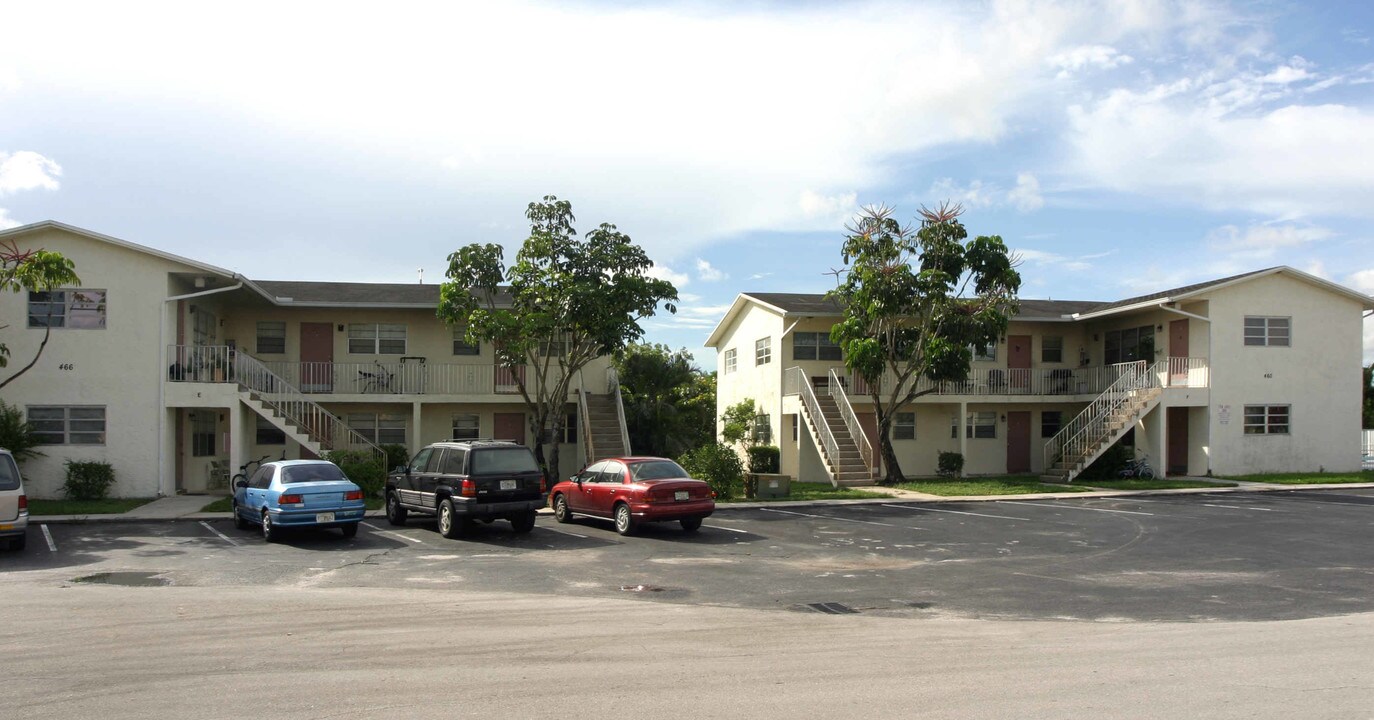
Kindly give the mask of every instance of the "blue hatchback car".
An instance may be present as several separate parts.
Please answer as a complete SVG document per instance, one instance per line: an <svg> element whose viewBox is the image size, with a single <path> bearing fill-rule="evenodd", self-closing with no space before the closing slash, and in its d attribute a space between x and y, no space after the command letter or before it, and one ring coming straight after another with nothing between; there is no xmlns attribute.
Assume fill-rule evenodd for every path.
<svg viewBox="0 0 1374 720"><path fill-rule="evenodd" d="M277 541L283 529L305 527L341 529L346 538L354 537L365 513L364 494L360 487L349 480L336 464L322 460L286 460L262 464L251 478L236 482L232 504L236 528L247 529L256 523L268 542Z"/></svg>

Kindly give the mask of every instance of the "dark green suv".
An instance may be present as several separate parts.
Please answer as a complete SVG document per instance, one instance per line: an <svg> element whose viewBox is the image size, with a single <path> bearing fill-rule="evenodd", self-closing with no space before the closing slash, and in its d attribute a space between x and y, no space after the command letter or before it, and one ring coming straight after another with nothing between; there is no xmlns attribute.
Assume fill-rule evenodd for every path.
<svg viewBox="0 0 1374 720"><path fill-rule="evenodd" d="M388 477L385 488L386 514L391 525L403 525L411 512L437 516L439 532L446 538L462 538L477 521L509 520L516 532L523 533L533 530L537 510L547 503L547 492L541 471L530 448L512 442L488 440L464 440L431 444L418 452L407 467L397 467Z"/></svg>

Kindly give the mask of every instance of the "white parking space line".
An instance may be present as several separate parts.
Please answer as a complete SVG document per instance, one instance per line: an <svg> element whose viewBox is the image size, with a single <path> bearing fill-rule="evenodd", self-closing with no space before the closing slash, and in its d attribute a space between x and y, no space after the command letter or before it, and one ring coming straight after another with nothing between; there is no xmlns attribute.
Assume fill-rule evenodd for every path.
<svg viewBox="0 0 1374 720"><path fill-rule="evenodd" d="M39 525L43 535L49 548L50 552L56 552L57 548L49 529L47 525Z"/></svg>
<svg viewBox="0 0 1374 720"><path fill-rule="evenodd" d="M751 534L749 531L726 527L721 526L709 525L703 525L703 527L710 529L723 530L743 534Z"/></svg>
<svg viewBox="0 0 1374 720"><path fill-rule="evenodd" d="M883 504L883 507L887 507L914 511L931 512L955 514L1001 519L1024 521L1030 522L1030 519L1017 517L962 511L939 509L922 506L917 507L900 505Z"/></svg>
<svg viewBox="0 0 1374 720"><path fill-rule="evenodd" d="M383 529L367 522L361 522L360 524L367 527L380 534L388 535L399 539L419 544L424 544L423 541L418 539L409 537L398 533Z"/></svg>
<svg viewBox="0 0 1374 720"><path fill-rule="evenodd" d="M1052 507L1112 513L1153 516L1154 513L1135 511L1117 510L1098 508L1094 508L1070 505L1063 505L1051 503L1037 503L1017 501L995 501L1001 504L1006 504L1023 505L1037 507Z"/></svg>
<svg viewBox="0 0 1374 720"><path fill-rule="evenodd" d="M559 534L573 537L581 539L587 539L588 536L578 534L546 527L541 527L540 529Z"/></svg>
<svg viewBox="0 0 1374 720"><path fill-rule="evenodd" d="M1201 503L1201 505L1208 507L1231 509L1272 512L1276 509L1270 508L1249 507L1207 503Z"/></svg>
<svg viewBox="0 0 1374 720"><path fill-rule="evenodd" d="M237 547L241 545L238 542L220 532L208 524L209 523L201 520L200 524L207 529L231 545Z"/></svg>
<svg viewBox="0 0 1374 720"><path fill-rule="evenodd" d="M763 511L813 518L839 521L883 526L886 527L898 527L895 525L885 523L861 520L857 520L839 517L818 515L768 508L762 508Z"/></svg>

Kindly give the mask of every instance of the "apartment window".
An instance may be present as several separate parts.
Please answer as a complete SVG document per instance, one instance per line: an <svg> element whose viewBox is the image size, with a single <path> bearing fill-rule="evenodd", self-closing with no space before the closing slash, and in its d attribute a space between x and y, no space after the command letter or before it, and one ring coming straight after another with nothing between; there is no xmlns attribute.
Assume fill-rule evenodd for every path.
<svg viewBox="0 0 1374 720"><path fill-rule="evenodd" d="M192 421L192 457L206 457L215 455L215 440L217 425L216 413L202 411L194 414Z"/></svg>
<svg viewBox="0 0 1374 720"><path fill-rule="evenodd" d="M992 411L986 412L970 412L967 417L966 424L966 437L972 439L990 439L996 437L996 431L997 413ZM958 416L952 416L951 439L957 439L957 430Z"/></svg>
<svg viewBox="0 0 1374 720"><path fill-rule="evenodd" d="M197 347L213 346L217 344L218 321L216 315L201 306L191 306L190 311L192 319L192 344Z"/></svg>
<svg viewBox="0 0 1374 720"><path fill-rule="evenodd" d="M284 354L286 339L286 323L282 321L265 321L256 323L256 353L261 354Z"/></svg>
<svg viewBox="0 0 1374 720"><path fill-rule="evenodd" d="M106 289L60 289L49 291L30 291L28 302L28 328L41 328L104 329L106 325Z"/></svg>
<svg viewBox="0 0 1374 720"><path fill-rule="evenodd" d="M480 437L480 417L476 414L457 414L453 416L453 422L452 439L459 440L475 439Z"/></svg>
<svg viewBox="0 0 1374 720"><path fill-rule="evenodd" d="M1275 346L1286 347L1290 346L1290 317L1256 317L1246 316L1244 320L1244 346Z"/></svg>
<svg viewBox="0 0 1374 720"><path fill-rule="evenodd" d="M735 372L737 368L737 354L736 349L728 349L725 353L724 374L729 374Z"/></svg>
<svg viewBox="0 0 1374 720"><path fill-rule="evenodd" d="M755 443L767 445L772 443L771 421L769 414L762 414L755 417L752 438Z"/></svg>
<svg viewBox="0 0 1374 720"><path fill-rule="evenodd" d="M893 440L912 440L916 438L916 414L913 412L898 412L894 419L892 434Z"/></svg>
<svg viewBox="0 0 1374 720"><path fill-rule="evenodd" d="M771 337L766 337L756 341L756 366L771 363Z"/></svg>
<svg viewBox="0 0 1374 720"><path fill-rule="evenodd" d="M1135 328L1108 331L1105 335L1104 346L1104 362L1108 365L1138 361L1153 362L1155 352L1154 325L1148 325Z"/></svg>
<svg viewBox="0 0 1374 720"><path fill-rule="evenodd" d="M1063 336L1042 336L1042 362L1047 363L1059 363L1063 362Z"/></svg>
<svg viewBox="0 0 1374 720"><path fill-rule="evenodd" d="M266 419L260 416L256 420L256 444L261 445L284 445L286 440L284 432L273 425Z"/></svg>
<svg viewBox="0 0 1374 720"><path fill-rule="evenodd" d="M388 354L405 355L407 347L407 326L403 324L386 324L369 323L365 324L349 324L348 350L349 354Z"/></svg>
<svg viewBox="0 0 1374 720"><path fill-rule="evenodd" d="M1041 434L1042 438L1051 438L1058 434L1062 426L1062 411L1043 411L1041 415Z"/></svg>
<svg viewBox="0 0 1374 720"><path fill-rule="evenodd" d="M1290 420L1290 405L1245 405L1244 410L1244 433L1248 435L1255 434L1281 434L1285 435L1289 434Z"/></svg>
<svg viewBox="0 0 1374 720"><path fill-rule="evenodd" d="M996 361L996 341L993 340L981 345L976 344L971 347L974 361Z"/></svg>
<svg viewBox="0 0 1374 720"><path fill-rule="evenodd" d="M354 413L348 415L346 419L347 424L368 440L379 445L386 444L407 444L406 437L406 416L402 414L370 413Z"/></svg>
<svg viewBox="0 0 1374 720"><path fill-rule="evenodd" d="M468 343L466 339L466 328L461 328L455 327L453 330L453 355L458 356L478 356L481 352L480 343Z"/></svg>
<svg viewBox="0 0 1374 720"><path fill-rule="evenodd" d="M57 445L105 445L106 411L105 406L28 406L27 417L38 443Z"/></svg>
<svg viewBox="0 0 1374 720"><path fill-rule="evenodd" d="M566 416L562 433L561 442L567 444L573 444L577 442L577 417L576 413L570 413Z"/></svg>
<svg viewBox="0 0 1374 720"><path fill-rule="evenodd" d="M799 415L791 415L791 429L792 441L795 443L799 441L799 433L800 419Z"/></svg>
<svg viewBox="0 0 1374 720"><path fill-rule="evenodd" d="M839 345L832 341L828 332L798 332L793 334L793 360L823 360L838 361L842 360L842 351Z"/></svg>

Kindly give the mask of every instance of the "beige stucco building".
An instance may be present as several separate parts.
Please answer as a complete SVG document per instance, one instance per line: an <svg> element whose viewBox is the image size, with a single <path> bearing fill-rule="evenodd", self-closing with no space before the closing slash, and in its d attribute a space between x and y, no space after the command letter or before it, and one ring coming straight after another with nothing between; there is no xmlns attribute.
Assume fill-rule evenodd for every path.
<svg viewBox="0 0 1374 720"><path fill-rule="evenodd" d="M1225 475L1287 471L1354 471L1360 468L1362 315L1374 308L1373 298L1289 267L1277 267L1114 302L1025 301L998 343L977 350L968 382L927 385L935 390L900 409L893 428L893 445L904 475L934 475L940 451L962 452L965 474L1037 473L1070 480L1111 445L1125 438L1162 474ZM718 351L718 413L749 397L759 405L758 436L781 447L783 472L808 481L867 482L879 469L874 411L864 383L846 371L839 348L829 341L830 327L841 317L838 307L820 295L777 293L741 293L705 343Z"/></svg>
<svg viewBox="0 0 1374 720"><path fill-rule="evenodd" d="M436 316L439 285L254 281L235 272L52 221L0 232L0 241L59 252L74 261L81 285L47 294L21 293L0 298L0 319L12 356L10 371L31 359L51 324L47 344L36 366L0 392L0 399L22 408L47 442L45 455L24 465L28 490L34 497L59 497L66 459L108 461L116 471L115 497L143 497L184 492L227 492L227 478L249 459L309 457L334 448L368 449L394 442L414 452L427 443L453 438L480 437L533 442L533 432L513 375L522 372L533 383L535 367L502 367L488 345L472 346ZM570 426L560 440L560 474L567 476L584 465L588 456L624 453L608 439L594 449L584 402L619 394L609 358L598 358L574 380L567 407Z"/></svg>

